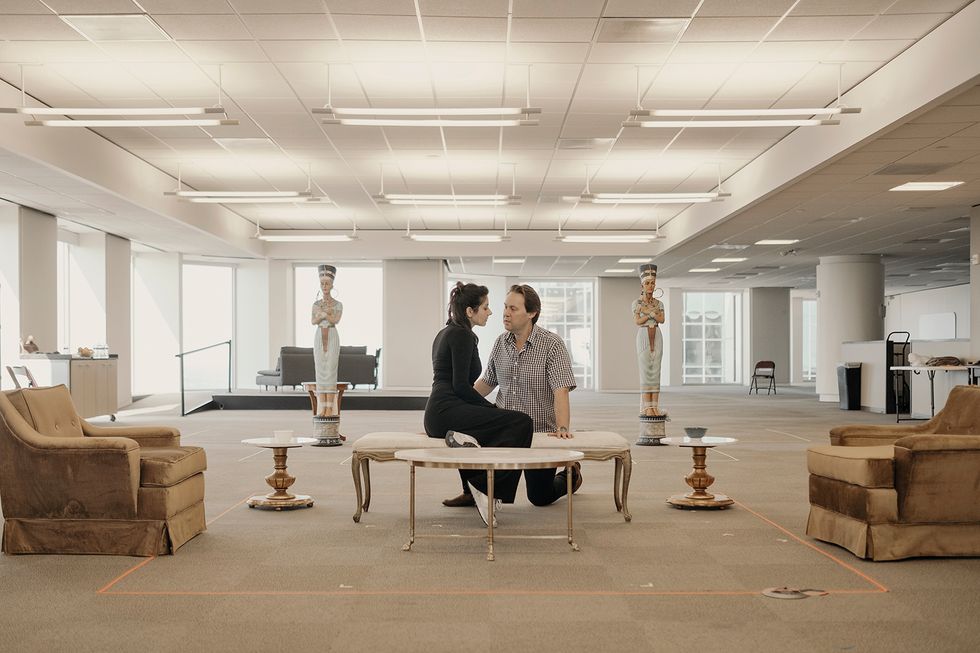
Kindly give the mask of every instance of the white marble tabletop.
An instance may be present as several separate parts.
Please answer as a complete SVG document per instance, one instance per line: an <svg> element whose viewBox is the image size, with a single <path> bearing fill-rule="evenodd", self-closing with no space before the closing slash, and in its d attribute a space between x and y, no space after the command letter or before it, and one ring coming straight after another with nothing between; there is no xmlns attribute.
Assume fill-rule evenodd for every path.
<svg viewBox="0 0 980 653"><path fill-rule="evenodd" d="M488 447L483 448L469 447L449 448L397 450L394 455L396 459L408 461L423 467L438 467L464 469L535 469L560 467L584 459L584 454L578 451L566 450Z"/></svg>
<svg viewBox="0 0 980 653"><path fill-rule="evenodd" d="M681 437L670 437L662 438L661 442L671 445L685 447L711 447L737 443L739 439L719 436L706 436L699 438L692 438L685 436Z"/></svg>
<svg viewBox="0 0 980 653"><path fill-rule="evenodd" d="M305 437L294 437L288 440L277 440L272 437L263 437L247 439L240 441L244 444L266 448L294 448L317 442L317 439Z"/></svg>

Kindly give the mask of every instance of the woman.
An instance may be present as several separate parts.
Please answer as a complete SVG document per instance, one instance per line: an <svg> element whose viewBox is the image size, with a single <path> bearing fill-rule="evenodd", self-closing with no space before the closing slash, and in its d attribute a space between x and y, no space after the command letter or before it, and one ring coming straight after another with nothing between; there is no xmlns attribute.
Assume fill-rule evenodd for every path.
<svg viewBox="0 0 980 653"><path fill-rule="evenodd" d="M317 392L317 416L323 417L337 415L337 377L340 349L339 335L336 326L342 317L343 305L331 296L337 269L333 265L318 265L321 296L313 303L311 323L318 327L315 332L313 345Z"/></svg>
<svg viewBox="0 0 980 653"><path fill-rule="evenodd" d="M640 297L632 303L634 321L638 328L636 339L636 348L638 360L641 390L641 416L658 416L663 415L658 406L659 402L661 368L663 352L663 337L658 326L665 321L664 305L661 301L652 296L656 288L657 266L652 264L644 264L639 269L642 291Z"/></svg>
<svg viewBox="0 0 980 653"><path fill-rule="evenodd" d="M474 389L473 385L482 372L473 326L485 326L491 312L488 302L488 288L470 283L458 282L450 294L448 325L438 333L432 345L433 371L433 387L425 409L424 424L428 437L445 439L450 446L530 447L533 433L533 420L525 413L497 408ZM487 479L484 471L460 470L464 493L443 503L448 506L470 506L476 504L483 519L487 522ZM521 473L518 469L495 473L494 497L506 503L513 503Z"/></svg>

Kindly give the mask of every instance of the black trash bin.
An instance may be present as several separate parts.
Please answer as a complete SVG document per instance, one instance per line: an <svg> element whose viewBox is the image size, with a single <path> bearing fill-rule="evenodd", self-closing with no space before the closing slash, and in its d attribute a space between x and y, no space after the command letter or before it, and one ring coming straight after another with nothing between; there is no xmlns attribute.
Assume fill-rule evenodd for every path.
<svg viewBox="0 0 980 653"><path fill-rule="evenodd" d="M858 362L854 363L842 363L838 365L837 372L839 391L839 405L841 410L860 410L861 388L861 363Z"/></svg>

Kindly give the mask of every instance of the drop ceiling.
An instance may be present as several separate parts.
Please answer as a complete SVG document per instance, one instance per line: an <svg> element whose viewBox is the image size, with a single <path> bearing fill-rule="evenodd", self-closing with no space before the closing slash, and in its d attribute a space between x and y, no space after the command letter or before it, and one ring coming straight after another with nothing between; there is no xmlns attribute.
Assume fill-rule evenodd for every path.
<svg viewBox="0 0 980 653"><path fill-rule="evenodd" d="M326 205L234 205L223 209L239 226L219 232L172 210L105 190L104 186L8 150L0 133L0 197L169 251L217 255L263 255L255 243L236 242L258 228L351 230L355 224L367 243L371 232L472 230L522 232L613 230L648 232L659 225L668 235L692 215L691 206L587 205L563 200L589 187L594 192L708 191L779 148L795 132L790 128L653 130L620 128L639 95L645 108L749 108L827 106L836 100L838 80L846 94L969 7L964 0L749 1L519 0L443 1L225 0L12 0L0 3L0 80L19 91L22 68L31 102L52 106L208 106L216 103L220 65L222 103L238 127L92 130L138 162L198 190L303 190L311 169L314 190L333 201ZM882 253L890 292L968 282L969 229L963 218L980 200L980 91L974 83L788 183L667 246L653 248L663 277L678 285L729 288L760 286L812 287L817 257L831 254ZM523 106L542 107L539 126L514 128L388 128L323 125L311 110L328 102L327 63L333 106ZM58 14L145 14L166 33L160 41L89 40ZM383 180L386 193L509 193L513 181L522 200L518 206L456 209L382 205L374 200ZM568 256L530 256L524 273L599 276L619 265L607 249L577 249ZM448 245L439 253L473 273L502 273L491 261L514 247L505 243L467 257ZM895 193L887 189L907 181L949 179L967 183L938 193ZM740 245L746 262L710 264L724 245ZM752 245L761 238L800 239L794 246L777 248ZM289 258L290 248L279 246L264 253ZM331 245L330 257L344 257L343 247ZM720 267L717 273L689 273L703 267ZM407 243L402 256L416 255Z"/></svg>

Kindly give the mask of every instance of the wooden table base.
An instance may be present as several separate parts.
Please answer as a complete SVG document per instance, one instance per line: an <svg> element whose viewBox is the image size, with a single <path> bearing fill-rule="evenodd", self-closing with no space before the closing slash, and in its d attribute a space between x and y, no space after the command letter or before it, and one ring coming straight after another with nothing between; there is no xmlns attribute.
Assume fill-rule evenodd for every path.
<svg viewBox="0 0 980 653"><path fill-rule="evenodd" d="M725 495L720 494L716 495L707 492L707 488L711 486L715 479L706 470L706 457L707 447L703 446L692 447L693 471L684 478L686 482L694 491L685 495L674 495L668 498L667 502L676 507L712 509L724 508L734 503L733 499Z"/></svg>
<svg viewBox="0 0 980 653"><path fill-rule="evenodd" d="M294 476L290 475L287 470L286 464L288 448L284 447L272 447L274 459L274 472L265 479L269 486L273 488L273 492L266 495L257 495L248 499L246 503L251 508L258 508L274 510L285 510L314 506L314 499L307 495L294 495L287 491L296 480Z"/></svg>

